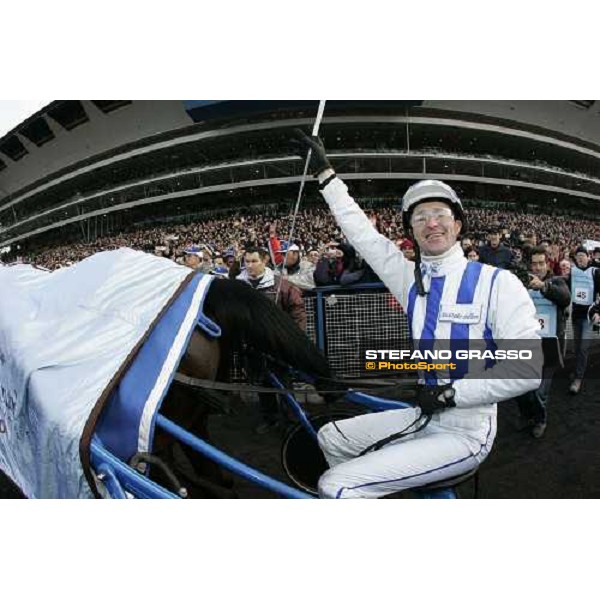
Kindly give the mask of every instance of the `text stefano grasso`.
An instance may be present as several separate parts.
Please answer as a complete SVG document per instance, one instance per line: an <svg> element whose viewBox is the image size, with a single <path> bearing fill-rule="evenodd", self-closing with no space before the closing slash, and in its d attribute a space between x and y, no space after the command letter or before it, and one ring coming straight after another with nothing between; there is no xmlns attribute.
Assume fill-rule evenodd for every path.
<svg viewBox="0 0 600 600"><path fill-rule="evenodd" d="M365 360L406 360L410 361L421 360L466 360L530 360L534 357L532 350L508 350L500 349L492 350L488 349L482 350L470 350L459 349L455 350L365 350Z"/></svg>

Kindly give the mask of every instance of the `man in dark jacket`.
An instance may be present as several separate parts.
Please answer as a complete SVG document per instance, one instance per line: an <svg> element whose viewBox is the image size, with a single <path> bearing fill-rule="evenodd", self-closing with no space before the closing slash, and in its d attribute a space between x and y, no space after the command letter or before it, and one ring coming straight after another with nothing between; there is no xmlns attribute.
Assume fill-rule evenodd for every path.
<svg viewBox="0 0 600 600"><path fill-rule="evenodd" d="M489 243L480 249L480 262L501 268L508 269L512 261L512 254L509 248L503 244L500 243L500 233L498 229L494 228L490 232L488 237Z"/></svg>
<svg viewBox="0 0 600 600"><path fill-rule="evenodd" d="M245 250L244 259L245 270L238 275L237 279L244 282L263 293L277 303L280 308L289 314L299 327L304 331L306 330L306 314L304 304L300 290L267 267L268 253L264 248L250 247ZM279 407L278 398L275 394L259 393L259 401L263 422L257 426L256 432L260 434L265 433L278 425ZM264 360L256 355L248 356L250 369L256 382L265 385L269 385Z"/></svg>
<svg viewBox="0 0 600 600"><path fill-rule="evenodd" d="M351 245L333 240L327 244L324 255L317 263L314 273L314 280L317 286L340 285L351 285L369 281L373 281L372 276L372 271L368 266L365 261L358 257L355 249Z"/></svg>
<svg viewBox="0 0 600 600"><path fill-rule="evenodd" d="M338 241L332 240L326 246L323 255L317 262L314 273L314 280L317 286L339 285L344 271L344 254Z"/></svg>
<svg viewBox="0 0 600 600"><path fill-rule="evenodd" d="M570 294L568 286L564 278L559 276L554 276L550 267L550 262L547 251L544 247L538 246L531 250L529 267L531 272L528 287L530 294L535 303L536 297L541 297L552 302L556 309L556 335L559 341L559 348L562 355L564 352L566 318L565 309L570 305ZM547 426L547 409L553 377L556 365L545 364L543 371L543 377L540 387L536 390L519 397L517 400L521 417L520 428L528 428L535 439L543 436ZM548 342L552 340L543 340Z"/></svg>
<svg viewBox="0 0 600 600"><path fill-rule="evenodd" d="M268 254L266 250L262 248L250 247L245 250L244 257L244 263L245 269L235 278L250 285L254 288L264 293L273 301L277 300L278 306L288 313L302 330L306 330L306 314L300 290L294 285L285 280L281 281L281 276L267 266ZM277 298L277 293L281 283L281 288Z"/></svg>

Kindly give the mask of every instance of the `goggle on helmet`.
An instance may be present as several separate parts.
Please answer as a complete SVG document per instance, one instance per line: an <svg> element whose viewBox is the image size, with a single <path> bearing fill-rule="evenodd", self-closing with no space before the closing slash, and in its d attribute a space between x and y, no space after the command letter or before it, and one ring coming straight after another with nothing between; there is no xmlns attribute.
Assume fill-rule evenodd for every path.
<svg viewBox="0 0 600 600"><path fill-rule="evenodd" d="M461 234L465 234L468 228L466 219L461 201L455 191L447 184L438 180L422 180L411 186L406 192L402 200L402 219L405 232L409 231L411 227L410 220L412 212L417 205L426 200L435 201L440 201L446 203L452 208L455 218L462 222Z"/></svg>

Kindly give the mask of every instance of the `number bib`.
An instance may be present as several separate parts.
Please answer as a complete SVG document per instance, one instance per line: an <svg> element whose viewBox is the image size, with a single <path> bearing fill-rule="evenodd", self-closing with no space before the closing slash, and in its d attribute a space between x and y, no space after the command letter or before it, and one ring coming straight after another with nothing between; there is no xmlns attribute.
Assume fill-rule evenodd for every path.
<svg viewBox="0 0 600 600"><path fill-rule="evenodd" d="M594 283L593 278L594 268L589 268L584 271L576 267L573 267L571 277L571 282L572 292L571 297L573 304L590 306L593 302Z"/></svg>

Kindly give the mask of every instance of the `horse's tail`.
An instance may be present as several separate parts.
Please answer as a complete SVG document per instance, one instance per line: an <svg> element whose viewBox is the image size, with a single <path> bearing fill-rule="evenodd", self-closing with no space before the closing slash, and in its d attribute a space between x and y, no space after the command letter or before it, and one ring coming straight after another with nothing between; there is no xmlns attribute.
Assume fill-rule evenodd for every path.
<svg viewBox="0 0 600 600"><path fill-rule="evenodd" d="M265 295L242 282L224 279L215 279L212 283L206 298L204 307L206 312L221 328L223 350L230 352L245 346L268 355L297 369L319 378L331 378L331 373L325 356L287 314Z"/></svg>

